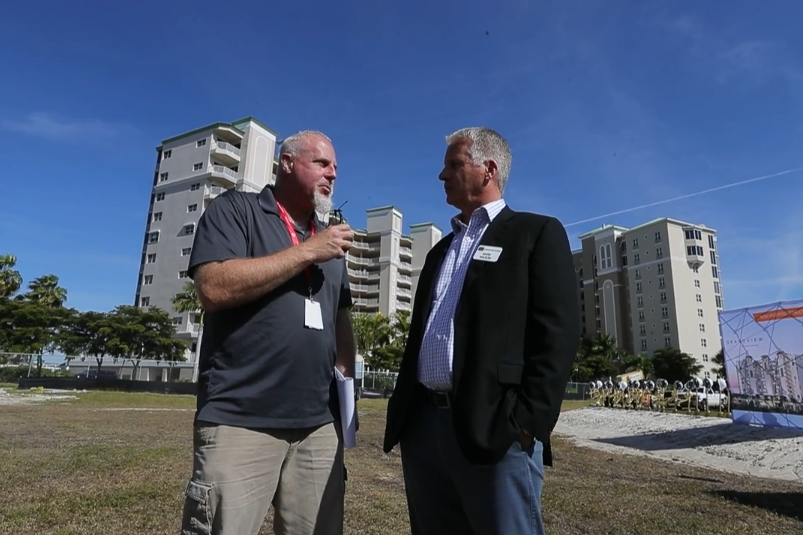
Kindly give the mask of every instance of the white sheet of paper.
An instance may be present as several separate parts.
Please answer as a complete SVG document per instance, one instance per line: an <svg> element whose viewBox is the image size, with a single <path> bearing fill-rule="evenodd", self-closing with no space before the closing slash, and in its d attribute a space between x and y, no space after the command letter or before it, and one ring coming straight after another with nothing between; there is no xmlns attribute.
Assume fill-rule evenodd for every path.
<svg viewBox="0 0 803 535"><path fill-rule="evenodd" d="M323 323L320 303L309 299L305 299L305 327L316 330L323 330Z"/></svg>
<svg viewBox="0 0 803 535"><path fill-rule="evenodd" d="M477 249L472 259L483 261L492 262L496 262L503 251L503 247L491 246L486 246L480 245Z"/></svg>
<svg viewBox="0 0 803 535"><path fill-rule="evenodd" d="M352 448L356 446L356 418L355 393L354 378L345 377L336 366L334 370L337 383L337 388L339 400L340 410L344 444L344 448Z"/></svg>

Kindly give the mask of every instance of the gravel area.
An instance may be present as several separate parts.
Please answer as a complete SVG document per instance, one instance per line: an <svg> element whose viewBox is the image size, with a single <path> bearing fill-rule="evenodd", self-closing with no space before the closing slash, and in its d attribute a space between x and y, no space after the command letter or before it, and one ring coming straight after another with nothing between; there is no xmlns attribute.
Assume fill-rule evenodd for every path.
<svg viewBox="0 0 803 535"><path fill-rule="evenodd" d="M570 439L577 445L613 452L648 456L694 466L760 477L803 482L803 432L791 429L759 427L733 424L729 418L704 417L670 413L592 407L562 413L554 432Z"/></svg>
<svg viewBox="0 0 803 535"><path fill-rule="evenodd" d="M68 395L48 393L20 393L10 394L4 389L0 389L0 406L17 405L28 405L46 401L55 401L77 399L77 396L73 395Z"/></svg>

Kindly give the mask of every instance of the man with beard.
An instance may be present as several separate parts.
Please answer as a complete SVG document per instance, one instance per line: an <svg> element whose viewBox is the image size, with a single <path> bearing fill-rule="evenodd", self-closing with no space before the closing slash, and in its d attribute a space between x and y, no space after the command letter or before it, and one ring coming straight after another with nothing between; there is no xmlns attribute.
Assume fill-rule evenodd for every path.
<svg viewBox="0 0 803 535"><path fill-rule="evenodd" d="M257 535L272 503L275 509L274 532L278 535L340 535L343 531L344 466L334 366L347 377L354 377L355 345L347 307L352 304L344 258L354 239L348 224L325 226L316 215L329 212L337 167L335 152L330 139L320 132L304 131L287 138L282 144L275 186L266 186L259 194L230 190L212 201L199 221L189 266L206 319L200 355L197 409L194 426L194 470L187 486L182 526L182 534Z"/></svg>

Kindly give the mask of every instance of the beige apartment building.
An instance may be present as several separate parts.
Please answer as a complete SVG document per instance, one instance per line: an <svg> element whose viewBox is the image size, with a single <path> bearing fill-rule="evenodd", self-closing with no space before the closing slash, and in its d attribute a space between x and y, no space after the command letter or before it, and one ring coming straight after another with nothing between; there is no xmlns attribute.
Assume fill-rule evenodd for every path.
<svg viewBox="0 0 803 535"><path fill-rule="evenodd" d="M703 376L713 378L713 357L721 348L718 313L723 307L723 299L716 233L714 229L669 218L660 218L632 228L607 225L581 235L581 249L573 253L578 282L583 336L592 337L600 333L614 336L619 347L635 354L652 355L656 349L667 347L677 348L695 357L703 367Z"/></svg>
<svg viewBox="0 0 803 535"><path fill-rule="evenodd" d="M158 146L136 289L135 306L158 307L172 314L177 336L189 342L188 358L193 358L200 327L198 314L175 312L170 301L189 280L187 270L197 224L206 207L219 195L228 189L255 192L274 182L278 164L276 160L277 134L254 118L248 117L231 123L215 123L166 139ZM356 311L392 314L399 310L410 311L419 273L427 253L441 238L442 231L432 223L412 224L409 235L403 234L402 213L392 206L367 210L367 225L365 229L355 229L355 246L347 255L348 272Z"/></svg>
<svg viewBox="0 0 803 535"><path fill-rule="evenodd" d="M354 245L347 255L347 264L355 312L379 313L388 316L398 311L411 312L413 299L419 276L428 252L441 238L443 232L436 225L429 223L411 225L409 236L402 233L402 213L392 205L367 210L367 225L365 229L355 229Z"/></svg>

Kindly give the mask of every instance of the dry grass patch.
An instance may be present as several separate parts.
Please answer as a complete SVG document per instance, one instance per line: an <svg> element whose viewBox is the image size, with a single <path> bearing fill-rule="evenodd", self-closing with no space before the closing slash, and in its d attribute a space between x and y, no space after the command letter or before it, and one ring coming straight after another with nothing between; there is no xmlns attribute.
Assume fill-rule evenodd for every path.
<svg viewBox="0 0 803 535"><path fill-rule="evenodd" d="M191 468L191 438L192 410L99 410L124 407L192 409L194 398L140 394L94 393L81 395L72 404L46 403L41 405L2 407L0 418L0 534L174 534L178 531L184 487ZM642 535L683 533L713 535L784 535L803 532L803 495L801 487L685 467L634 456L616 455L575 446L556 439L556 467L548 470L544 498L545 521L550 535ZM360 447L348 451L347 534L386 535L409 533L398 451L386 456L381 451L385 404L381 399L360 401L361 417ZM584 406L584 402L572 403L566 408ZM271 533L267 522L261 533Z"/></svg>

